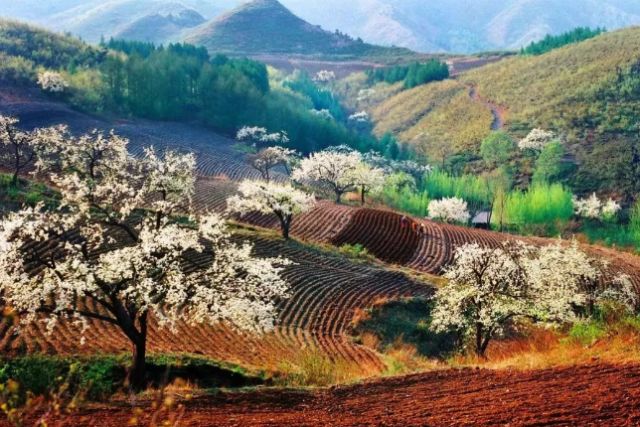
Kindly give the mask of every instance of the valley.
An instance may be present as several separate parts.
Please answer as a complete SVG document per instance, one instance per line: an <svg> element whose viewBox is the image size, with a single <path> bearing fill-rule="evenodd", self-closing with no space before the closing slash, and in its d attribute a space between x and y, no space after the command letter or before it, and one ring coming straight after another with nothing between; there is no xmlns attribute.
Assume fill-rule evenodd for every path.
<svg viewBox="0 0 640 427"><path fill-rule="evenodd" d="M78 26L93 24L92 43L14 21L0 21L0 425L152 426L597 425L623 426L640 424L640 176L638 28L589 33L584 39L565 42L572 34L546 38L544 52L445 53L472 42L448 38L448 45L421 38L432 54L376 44L308 23L287 8L320 14L321 6L271 0L213 5L196 0L181 4L67 1L46 13L34 7L32 16L73 17ZM505 30L523 19L522 4L515 0L503 11L493 5L473 22L489 19L496 27L476 47L514 46L529 37ZM379 14L399 20L416 2L358 2L357 8L384 5ZM635 9L607 0L606 8L620 25L634 22ZM116 17L114 39L98 43L101 20ZM428 7L437 19L441 1ZM553 7L537 0L530 8Z"/></svg>

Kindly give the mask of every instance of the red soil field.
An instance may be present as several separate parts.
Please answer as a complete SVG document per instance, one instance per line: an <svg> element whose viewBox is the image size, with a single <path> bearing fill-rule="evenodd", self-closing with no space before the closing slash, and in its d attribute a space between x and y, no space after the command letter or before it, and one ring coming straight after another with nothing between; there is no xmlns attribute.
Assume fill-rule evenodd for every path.
<svg viewBox="0 0 640 427"><path fill-rule="evenodd" d="M591 365L587 366L531 371L449 370L392 378L350 386L339 387L313 392L268 389L245 393L226 393L198 398L185 402L186 412L180 425L197 427L212 426L437 426L549 426L635 426L640 424L640 366ZM125 402L87 408L61 426L125 426L131 418L134 410Z"/></svg>
<svg viewBox="0 0 640 427"><path fill-rule="evenodd" d="M306 249L296 244L286 244L281 241L253 238L255 253L259 256L285 256L297 263L285 269L284 276L292 286L292 297L281 302L276 330L261 337L242 334L226 326L198 326L178 325L177 331L159 330L153 322L150 329L149 350L155 353L186 353L206 355L215 359L239 364L250 368L275 370L282 361L293 360L303 351L317 351L336 361L343 361L364 374L378 373L385 367L378 355L368 348L352 342L349 331L355 313L360 309L367 308L380 299L431 294L432 289L409 279L403 275L368 266L353 264L339 257ZM120 353L129 351L129 343L119 329L102 321L91 321L91 326L85 334L86 344L80 345L78 326L62 321L51 335L47 334L45 324L37 323L25 328L18 335L8 320L0 321L0 354L13 356L23 354L85 354ZM195 256L192 261L205 262Z"/></svg>

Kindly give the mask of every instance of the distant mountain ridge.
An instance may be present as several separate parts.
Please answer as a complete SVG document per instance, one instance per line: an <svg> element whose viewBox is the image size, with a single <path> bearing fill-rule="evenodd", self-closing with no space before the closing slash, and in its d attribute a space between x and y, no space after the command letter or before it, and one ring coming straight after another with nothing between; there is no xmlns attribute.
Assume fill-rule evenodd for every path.
<svg viewBox="0 0 640 427"><path fill-rule="evenodd" d="M305 54L346 54L364 51L373 47L360 40L355 40L348 36L337 31L333 33L324 30L319 26L312 25L292 13L277 0L254 0L220 16L188 33L185 40L194 44L203 45L212 51L227 53L256 54L282 53Z"/></svg>
<svg viewBox="0 0 640 427"><path fill-rule="evenodd" d="M610 30L640 24L640 0L383 0L281 0L283 6L313 25L320 25L331 32L336 29L355 38L359 37L369 43L387 46L396 45L423 52L445 52L466 53L491 50L517 49L548 34L562 33L579 26L604 27ZM96 42L102 37L140 37L144 40L177 40L190 28L160 19L156 15L176 15L185 10L196 12L206 19L211 20L248 1L240 0L0 0L0 15L34 22L54 30L71 32L90 42ZM286 33L286 28L276 28Z"/></svg>

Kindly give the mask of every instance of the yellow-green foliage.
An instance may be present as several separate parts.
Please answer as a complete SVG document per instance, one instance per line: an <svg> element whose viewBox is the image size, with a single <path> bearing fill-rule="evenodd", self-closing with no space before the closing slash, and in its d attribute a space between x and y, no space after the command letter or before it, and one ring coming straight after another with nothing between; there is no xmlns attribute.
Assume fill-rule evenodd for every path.
<svg viewBox="0 0 640 427"><path fill-rule="evenodd" d="M400 93L373 108L372 117L375 123L374 131L378 136L391 131L398 135L400 141L414 143L416 148L434 160L439 161L457 152L478 150L480 143L490 132L493 117L490 110L482 104L471 100L468 87L454 80L444 81L421 86Z"/></svg>
<svg viewBox="0 0 640 427"><path fill-rule="evenodd" d="M523 122L530 126L540 126L548 128L564 128L572 125L574 119L600 114L600 106L594 103L598 89L606 87L614 82L617 77L616 70L619 67L624 70L637 60L640 49L640 29L635 28L605 34L581 43L570 45L540 56L521 56L512 58L474 70L462 76L462 80L476 85L481 95L508 108L510 121Z"/></svg>
<svg viewBox="0 0 640 427"><path fill-rule="evenodd" d="M403 87L402 83L390 84L382 82L369 87L368 78L363 71L358 73L354 73L347 77L334 83L332 89L348 109L355 111L369 110L402 91Z"/></svg>

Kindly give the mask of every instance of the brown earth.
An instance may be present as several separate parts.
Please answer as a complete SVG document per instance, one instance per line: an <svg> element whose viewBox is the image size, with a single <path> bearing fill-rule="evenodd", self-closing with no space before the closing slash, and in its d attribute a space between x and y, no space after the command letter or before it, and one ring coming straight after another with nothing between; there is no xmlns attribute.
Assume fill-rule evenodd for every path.
<svg viewBox="0 0 640 427"><path fill-rule="evenodd" d="M223 393L216 396L199 397L185 403L186 411L179 425L186 426L454 426L640 426L640 365L615 366L605 365L591 365L580 367L523 372L518 371L462 370L439 371L317 391L274 390L268 389L245 393ZM128 403L116 403L88 408L59 426L125 426L132 419L133 410ZM141 415L139 425L148 425ZM141 406L148 413L148 403Z"/></svg>

